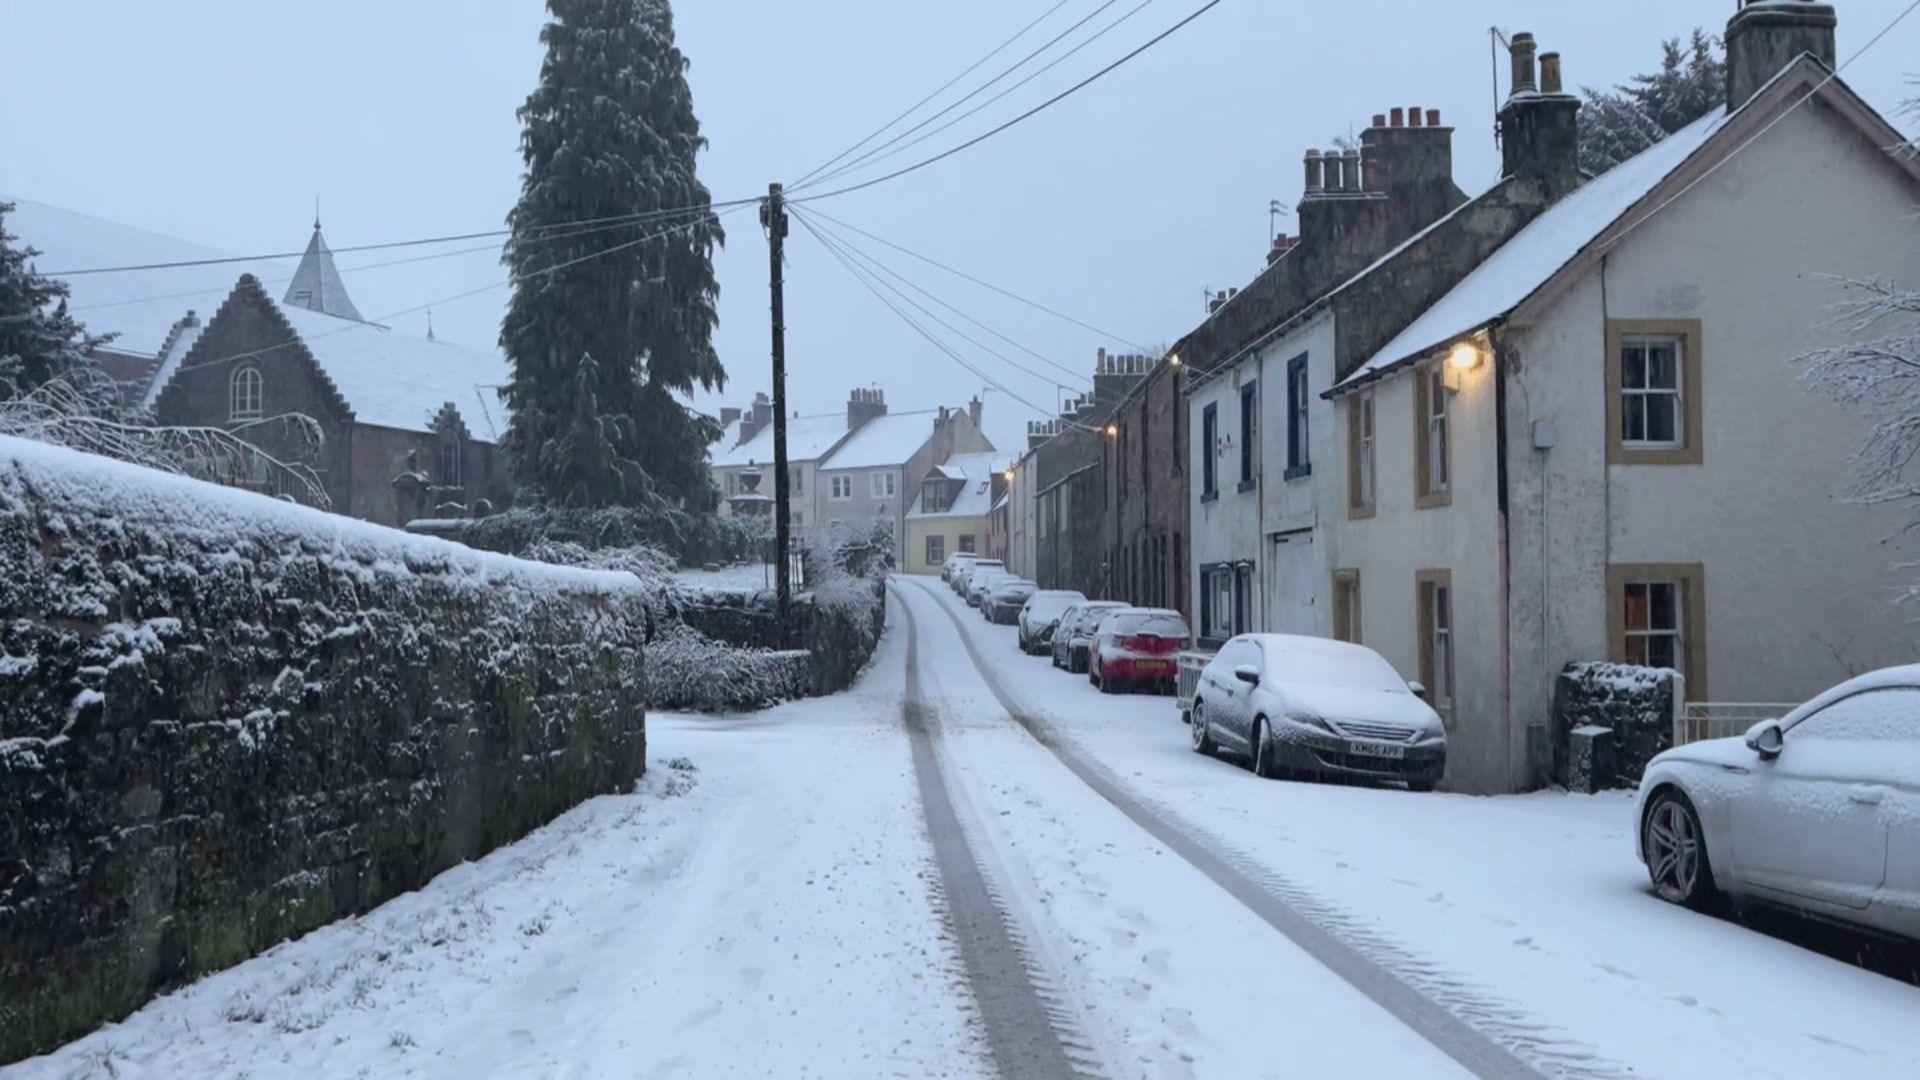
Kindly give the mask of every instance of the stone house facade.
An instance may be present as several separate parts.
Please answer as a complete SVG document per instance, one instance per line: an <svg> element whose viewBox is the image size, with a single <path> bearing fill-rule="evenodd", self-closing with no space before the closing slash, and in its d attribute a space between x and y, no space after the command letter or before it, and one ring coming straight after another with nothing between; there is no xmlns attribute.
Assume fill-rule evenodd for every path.
<svg viewBox="0 0 1920 1080"><path fill-rule="evenodd" d="M1447 785L1471 792L1511 791L1543 783L1555 754L1548 725L1554 676L1570 662L1604 659L1677 669L1690 699L1795 703L1856 672L1913 659L1920 634L1891 600L1917 547L1897 510L1841 502L1862 421L1801 384L1793 358L1836 337L1820 275L1915 279L1920 261L1909 215L1920 190L1920 167L1885 152L1899 133L1833 75L1835 14L1828 4L1746 4L1727 27L1730 105L1564 197L1373 353L1331 390L1342 476L1366 463L1377 483L1371 501L1344 497L1327 520L1333 579L1350 583L1351 633L1427 686L1452 731ZM1355 419L1370 413L1373 437L1362 440Z"/></svg>

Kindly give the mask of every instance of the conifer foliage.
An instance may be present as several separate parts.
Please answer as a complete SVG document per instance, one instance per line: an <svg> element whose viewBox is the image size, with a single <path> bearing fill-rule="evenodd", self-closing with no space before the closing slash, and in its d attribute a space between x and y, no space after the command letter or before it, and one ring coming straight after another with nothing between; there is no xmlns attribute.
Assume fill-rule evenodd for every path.
<svg viewBox="0 0 1920 1080"><path fill-rule="evenodd" d="M710 256L725 235L708 210L710 195L695 173L702 139L667 0L547 0L551 20L541 34L546 50L539 84L519 111L526 171L504 258L516 280L500 343L514 369L506 394L514 414L505 442L518 482L549 503L574 507L633 506L664 498L698 510L711 506L713 488L705 466L706 424L682 405L679 395L724 385L724 370L711 342L718 292ZM696 209L607 228L560 225L685 208Z"/></svg>
<svg viewBox="0 0 1920 1080"><path fill-rule="evenodd" d="M1596 176L1652 146L1725 103L1725 70L1717 39L1697 28L1687 43L1675 38L1662 42L1662 62L1659 71L1635 76L1630 82L1601 92L1585 87L1580 126L1580 167Z"/></svg>
<svg viewBox="0 0 1920 1080"><path fill-rule="evenodd" d="M33 260L39 253L6 231L6 215L14 209L13 204L0 202L0 402L21 397L52 381L75 375L91 367L86 350L104 339L89 339L80 323L73 318L67 309L68 286L63 282L41 276L34 271Z"/></svg>

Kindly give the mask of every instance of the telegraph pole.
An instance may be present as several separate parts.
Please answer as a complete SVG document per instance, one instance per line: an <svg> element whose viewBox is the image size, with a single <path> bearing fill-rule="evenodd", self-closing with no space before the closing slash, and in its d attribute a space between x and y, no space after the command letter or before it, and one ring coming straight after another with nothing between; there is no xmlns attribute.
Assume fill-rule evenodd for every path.
<svg viewBox="0 0 1920 1080"><path fill-rule="evenodd" d="M770 250L772 398L774 441L774 488L776 543L775 563L778 618L783 634L787 625L791 595L791 546L789 500L790 479L787 444L787 413L785 397L785 367L783 249L789 226L782 185L773 182L761 211L761 221L769 239Z"/></svg>

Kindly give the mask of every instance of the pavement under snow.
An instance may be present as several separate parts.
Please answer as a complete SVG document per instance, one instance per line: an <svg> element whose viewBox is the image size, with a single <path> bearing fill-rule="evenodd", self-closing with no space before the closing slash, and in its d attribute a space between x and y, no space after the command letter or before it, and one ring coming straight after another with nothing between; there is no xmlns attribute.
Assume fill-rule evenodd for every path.
<svg viewBox="0 0 1920 1080"><path fill-rule="evenodd" d="M1110 698L1016 649L1011 628L987 626L937 581L900 579L883 647L855 691L736 718L650 716L651 771L635 795L594 799L513 846L441 876L426 888L193 984L54 1054L4 1070L8 1077L236 1075L873 1076L1700 1076L1920 1076L1920 990L1744 927L1673 908L1650 896L1632 850L1629 799L1548 794L1493 799L1259 780L1237 763L1195 756L1169 698ZM914 641L919 770L908 722L908 636ZM1008 1062L1008 1030L1049 1052Z"/></svg>

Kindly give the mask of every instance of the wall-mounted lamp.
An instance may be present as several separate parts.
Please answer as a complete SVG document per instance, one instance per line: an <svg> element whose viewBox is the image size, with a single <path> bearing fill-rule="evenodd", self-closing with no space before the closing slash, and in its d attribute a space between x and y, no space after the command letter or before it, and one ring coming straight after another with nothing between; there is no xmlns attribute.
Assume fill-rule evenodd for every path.
<svg viewBox="0 0 1920 1080"><path fill-rule="evenodd" d="M1448 391L1457 393L1460 389L1463 376L1477 369L1485 360L1485 353L1473 341L1462 341L1454 346L1448 354L1443 366L1443 383Z"/></svg>
<svg viewBox="0 0 1920 1080"><path fill-rule="evenodd" d="M1009 469L1004 472L1004 478L1008 483L1012 483L1015 478L1015 473L1013 469Z"/></svg>
<svg viewBox="0 0 1920 1080"><path fill-rule="evenodd" d="M1117 425L1110 425L1106 429L1107 436L1111 438L1117 437L1118 433Z"/></svg>
<svg viewBox="0 0 1920 1080"><path fill-rule="evenodd" d="M1182 367L1182 362L1180 358L1177 354L1171 354L1168 359L1170 366L1177 368Z"/></svg>

